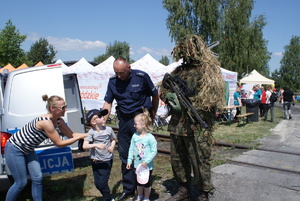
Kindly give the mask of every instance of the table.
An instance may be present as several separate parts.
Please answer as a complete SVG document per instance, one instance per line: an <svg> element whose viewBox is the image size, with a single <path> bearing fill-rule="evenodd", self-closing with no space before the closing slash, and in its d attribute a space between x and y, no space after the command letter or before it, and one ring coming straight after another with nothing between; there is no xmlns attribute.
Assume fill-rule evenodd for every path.
<svg viewBox="0 0 300 201"><path fill-rule="evenodd" d="M223 113L221 115L221 120L224 121L228 121L229 123L230 126L231 124L233 119L232 114L233 109L235 109L243 106L238 106L232 105L230 106L224 106L223 109ZM226 114L228 115L225 115Z"/></svg>

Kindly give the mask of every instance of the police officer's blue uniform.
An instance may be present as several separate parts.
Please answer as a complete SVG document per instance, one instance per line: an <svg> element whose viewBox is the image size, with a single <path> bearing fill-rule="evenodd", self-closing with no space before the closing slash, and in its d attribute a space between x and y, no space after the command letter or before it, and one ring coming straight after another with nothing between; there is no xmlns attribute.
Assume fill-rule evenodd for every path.
<svg viewBox="0 0 300 201"><path fill-rule="evenodd" d="M118 148L119 156L122 162L122 174L123 192L127 194L133 194L136 188L136 176L133 167L129 170L126 169L127 160L131 137L135 131L134 124L134 116L137 114L142 112L142 107L151 111L152 107L151 96L157 95L158 92L150 78L148 74L144 72L139 70L135 70L131 69L131 73L126 81L121 80L116 76L111 77L109 81L106 94L104 100L108 103L112 103L115 98L117 102L119 113L118 113L120 120L119 124L118 139Z"/></svg>

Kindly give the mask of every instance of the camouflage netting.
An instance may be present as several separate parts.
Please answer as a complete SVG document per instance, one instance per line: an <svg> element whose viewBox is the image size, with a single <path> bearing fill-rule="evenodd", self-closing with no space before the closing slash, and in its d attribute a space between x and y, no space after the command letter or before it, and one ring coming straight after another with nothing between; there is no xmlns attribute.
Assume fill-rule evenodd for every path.
<svg viewBox="0 0 300 201"><path fill-rule="evenodd" d="M225 86L220 68L219 69L220 64L216 58L211 53L210 49L207 49L206 45L202 38L196 35L187 35L184 39L175 46L172 53L174 58L178 60L182 57L183 61L182 65L177 67L171 74L175 75L179 75L183 80L192 82L197 89L198 94L190 98L193 103L194 107L198 110L208 111L212 111L212 109L222 109L224 105L224 88Z"/></svg>

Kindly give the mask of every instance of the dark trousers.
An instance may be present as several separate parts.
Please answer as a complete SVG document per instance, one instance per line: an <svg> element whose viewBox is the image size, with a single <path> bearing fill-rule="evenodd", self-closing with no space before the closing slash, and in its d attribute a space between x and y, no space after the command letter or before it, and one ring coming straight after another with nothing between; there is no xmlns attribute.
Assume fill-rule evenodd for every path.
<svg viewBox="0 0 300 201"><path fill-rule="evenodd" d="M94 178L94 183L96 187L101 193L103 196L105 201L111 201L112 199L112 198L110 194L110 189L108 185L108 182L112 166L113 162L113 160L108 160L110 161L94 161L92 165L93 172Z"/></svg>
<svg viewBox="0 0 300 201"><path fill-rule="evenodd" d="M211 171L210 166L209 159L211 155L211 147L206 136L179 136L172 134L170 135L171 155L171 160L172 170L175 178L177 182L181 185L185 183L190 183L192 179L191 174L193 171L194 179L194 184L197 190L208 193L213 194L214 190L213 184L211 180Z"/></svg>
<svg viewBox="0 0 300 201"><path fill-rule="evenodd" d="M265 115L266 108L266 104L265 103L261 103L259 106L260 117L264 117Z"/></svg>
<svg viewBox="0 0 300 201"><path fill-rule="evenodd" d="M128 154L131 139L133 134L136 130L134 127L134 117L130 118L120 118L118 134L117 136L118 138L118 150L120 159L122 163L121 168L122 172L122 176L123 192L128 194L132 194L135 192L137 183L136 180L136 175L134 169L133 162L130 170L126 169Z"/></svg>
<svg viewBox="0 0 300 201"><path fill-rule="evenodd" d="M267 120L268 118L268 113L270 109L271 119L272 122L274 119L274 103L269 103L271 104L265 104L265 106L264 113L265 111L264 116L264 120Z"/></svg>
<svg viewBox="0 0 300 201"><path fill-rule="evenodd" d="M237 119L237 117L236 116L241 114L241 109L242 108L238 107L236 109L236 114L234 118L236 121Z"/></svg>

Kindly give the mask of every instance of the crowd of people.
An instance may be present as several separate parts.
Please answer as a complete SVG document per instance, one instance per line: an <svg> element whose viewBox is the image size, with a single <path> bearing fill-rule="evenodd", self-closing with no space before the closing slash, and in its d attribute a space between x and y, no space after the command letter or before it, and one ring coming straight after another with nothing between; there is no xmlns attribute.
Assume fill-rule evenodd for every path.
<svg viewBox="0 0 300 201"><path fill-rule="evenodd" d="M253 85L252 89L248 91L247 96L246 94L246 99L249 99L260 100L259 106L258 109L259 117L261 117L263 121L268 121L273 122L274 120L274 104L277 103L283 104L284 114L284 119L292 119L292 117L291 106L295 104L295 95L293 91L288 87L284 87L282 88L277 92L275 88L274 88L270 85L265 86L257 84ZM237 87L237 88L233 96L234 96L234 105L236 106L242 106L241 95L241 91L240 87ZM241 108L237 107L237 111L235 115L235 120L237 115L241 114ZM268 120L268 115L270 112L270 120Z"/></svg>

